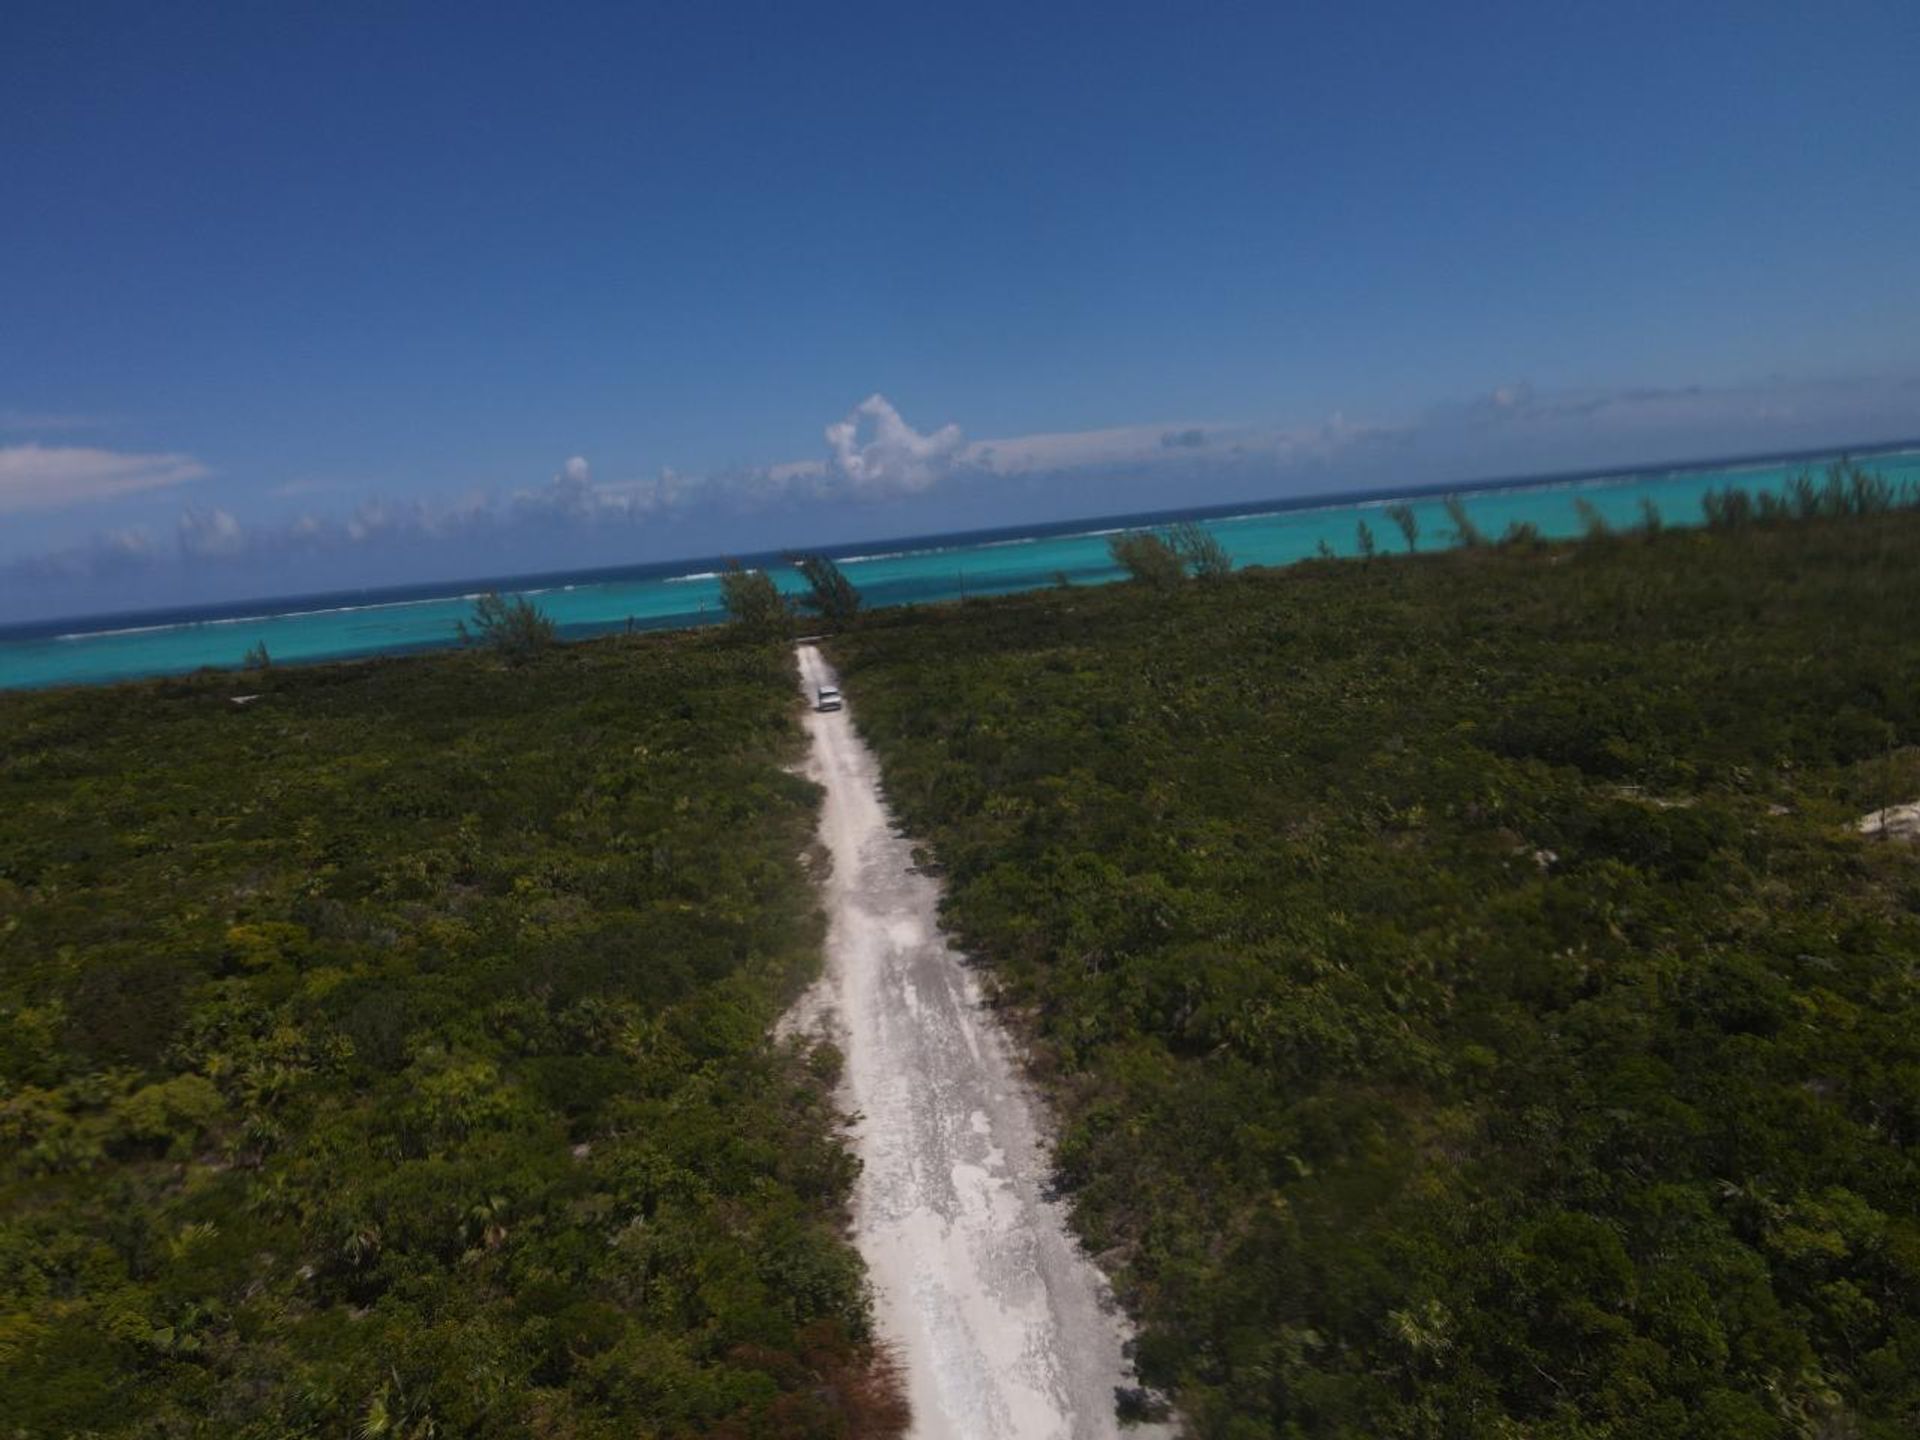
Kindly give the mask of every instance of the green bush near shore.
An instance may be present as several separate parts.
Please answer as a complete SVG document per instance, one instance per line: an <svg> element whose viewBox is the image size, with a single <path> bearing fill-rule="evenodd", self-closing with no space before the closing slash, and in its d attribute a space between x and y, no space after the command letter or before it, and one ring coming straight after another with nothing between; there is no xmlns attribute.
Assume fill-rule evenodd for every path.
<svg viewBox="0 0 1920 1440"><path fill-rule="evenodd" d="M900 816L947 868L949 922L988 968L1060 1115L1058 1167L1081 1233L1140 1322L1139 1363L1205 1437L1906 1437L1920 1432L1920 847L1858 834L1858 816L1920 795L1920 515L1880 515L1608 537L1588 545L1491 546L1380 563L1320 562L1150 594L1123 585L876 616L831 646Z"/></svg>
<svg viewBox="0 0 1920 1440"><path fill-rule="evenodd" d="M455 655L0 696L0 1436L848 1436L896 1433L900 1414L885 1364L874 1365L862 1271L839 1229L852 1172L818 1068L768 1043L769 1024L819 958L816 901L800 860L814 826L815 790L785 770L799 743L787 652L683 635L529 651L512 670L485 654Z"/></svg>

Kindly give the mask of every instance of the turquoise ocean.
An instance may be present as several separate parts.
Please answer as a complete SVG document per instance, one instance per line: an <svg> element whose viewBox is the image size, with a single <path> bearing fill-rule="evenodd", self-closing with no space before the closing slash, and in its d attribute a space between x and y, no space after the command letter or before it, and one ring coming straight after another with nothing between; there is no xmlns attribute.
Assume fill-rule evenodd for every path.
<svg viewBox="0 0 1920 1440"><path fill-rule="evenodd" d="M1108 554L1108 537L1120 530L1193 518L1215 533L1237 565L1284 565L1316 555L1323 545L1342 557L1356 553L1358 521L1368 522L1383 553L1405 549L1399 532L1381 511L1396 499L1411 503L1419 519L1420 550L1445 549L1451 535L1442 495L1460 495L1477 527L1495 537L1515 523L1534 525L1549 538L1580 533L1575 497L1585 498L1618 528L1639 523L1643 501L1653 502L1668 526L1699 524L1703 493L1728 486L1779 491L1795 475L1837 457L1830 454L1791 457L1285 500L828 548L870 605L898 605L1035 589L1057 583L1098 584L1119 578ZM236 667L250 647L264 643L276 663L311 662L449 647L475 596L491 589L532 596L570 639L630 629L686 628L719 620L718 560L379 590L0 628L0 688L33 688L183 673L205 666ZM1863 465L1896 485L1920 482L1920 446L1853 453ZM776 556L743 556L770 569L788 591L801 589L797 575Z"/></svg>

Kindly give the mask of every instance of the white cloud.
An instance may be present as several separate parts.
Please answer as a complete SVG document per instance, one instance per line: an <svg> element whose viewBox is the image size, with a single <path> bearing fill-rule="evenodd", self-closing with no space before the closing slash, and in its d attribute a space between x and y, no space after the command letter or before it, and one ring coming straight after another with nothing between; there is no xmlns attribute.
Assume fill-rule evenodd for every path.
<svg viewBox="0 0 1920 1440"><path fill-rule="evenodd" d="M0 448L0 514L56 510L136 493L181 485L205 477L210 471L191 456L173 453L129 453L89 447L45 446L33 443Z"/></svg>
<svg viewBox="0 0 1920 1440"><path fill-rule="evenodd" d="M862 498L883 498L921 493L931 488L953 468L965 446L959 426L950 423L926 435L912 429L885 397L877 393L862 401L846 418L826 427L825 438L829 447L826 493L845 493Z"/></svg>
<svg viewBox="0 0 1920 1440"><path fill-rule="evenodd" d="M178 538L183 553L190 557L207 558L239 554L248 547L249 539L248 533L236 518L225 510L216 508L208 510L190 510L181 516L178 526Z"/></svg>
<svg viewBox="0 0 1920 1440"><path fill-rule="evenodd" d="M665 467L654 477L604 484L593 482L590 463L584 456L569 457L560 470L544 487L514 492L511 511L522 521L558 521L588 525L607 520L632 520L676 504L685 486L681 476Z"/></svg>
<svg viewBox="0 0 1920 1440"><path fill-rule="evenodd" d="M1500 386L1467 402L1439 405L1424 418L1423 427L1443 430L1465 426L1489 429L1516 424L1539 428L1571 426L1622 433L1680 425L1775 421L1793 418L1797 401L1815 392L1819 387L1743 386L1709 387L1703 385L1575 388L1541 391L1527 381ZM1855 399L1870 392L1873 387L1858 387Z"/></svg>
<svg viewBox="0 0 1920 1440"><path fill-rule="evenodd" d="M391 500L376 498L361 502L343 526L345 535L351 541L360 542L404 532L415 531L430 535L437 532L440 517L423 501Z"/></svg>
<svg viewBox="0 0 1920 1440"><path fill-rule="evenodd" d="M834 508L983 486L959 501L985 510L1003 501L1016 516L1026 494L1057 489L1090 514L1117 503L1298 493L1307 487L1399 483L1645 461L1667 455L1829 443L1835 433L1870 438L1920 429L1920 384L1896 381L1544 390L1520 379L1388 424L1355 421L1343 412L1289 426L1195 419L968 442L954 423L921 434L879 393L824 430L825 451L814 458L688 477L669 469L610 481L599 479L585 456L569 456L544 484L437 499L375 499L259 524L218 509L189 509L173 538L139 529L105 530L63 550L0 563L0 575L128 575L169 565L266 566L361 550L376 553L364 563L399 564L426 545L467 546L470 554L561 553L576 541L657 549L725 532L763 545L801 534L806 507L822 507L806 525L825 526ZM68 505L184 483L208 472L190 457L27 445L0 449L0 512ZM662 534L639 536L658 519Z"/></svg>
<svg viewBox="0 0 1920 1440"><path fill-rule="evenodd" d="M589 463L585 457L576 455L568 459L544 492L538 492L535 498L542 507L563 517L574 519L589 519L601 506L591 481Z"/></svg>
<svg viewBox="0 0 1920 1440"><path fill-rule="evenodd" d="M107 531L100 538L101 547L116 555L128 558L144 558L152 556L156 550L156 544L152 535L145 526L136 525Z"/></svg>
<svg viewBox="0 0 1920 1440"><path fill-rule="evenodd" d="M1036 434L983 441L966 447L965 462L1003 476L1011 476L1082 468L1087 466L1134 464L1167 458L1168 447L1161 442L1168 433L1195 427L1158 424L1082 431Z"/></svg>
<svg viewBox="0 0 1920 1440"><path fill-rule="evenodd" d="M692 480L669 467L663 467L652 477L596 485L594 492L599 506L623 512L634 518L660 511L672 511L692 494L697 493L701 481Z"/></svg>
<svg viewBox="0 0 1920 1440"><path fill-rule="evenodd" d="M1281 468L1328 460L1357 446L1374 443L1391 433L1387 427L1353 421L1338 410L1319 423L1292 427L1256 426L1184 421L986 440L967 446L962 463L1002 477L1066 475L1077 472L1122 471L1139 474L1155 471L1187 474L1258 463Z"/></svg>

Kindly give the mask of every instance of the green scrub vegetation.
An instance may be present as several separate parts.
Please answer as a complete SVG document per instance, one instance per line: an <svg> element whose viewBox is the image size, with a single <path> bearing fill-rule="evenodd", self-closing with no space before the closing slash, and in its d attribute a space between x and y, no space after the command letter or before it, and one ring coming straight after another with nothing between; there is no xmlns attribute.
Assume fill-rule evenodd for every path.
<svg viewBox="0 0 1920 1440"><path fill-rule="evenodd" d="M1920 515L1813 499L1786 512L1715 500L1712 529L1596 533L1586 544L1494 543L1454 515L1470 550L1242 572L1214 583L1061 590L911 613L879 611L830 647L901 819L946 870L949 924L986 967L1059 1116L1058 1168L1081 1234L1140 1323L1139 1364L1204 1437L1907 1437L1920 1432L1920 847L1858 832L1867 811L1920 798Z"/></svg>
<svg viewBox="0 0 1920 1440"><path fill-rule="evenodd" d="M459 654L0 697L0 1437L856 1436L898 1433L899 1393L870 1345L864 1275L841 1230L854 1161L834 1138L835 1053L778 1047L766 1037L782 1006L819 963L820 923L806 862L817 794L786 769L801 748L786 650L693 634L550 648Z"/></svg>

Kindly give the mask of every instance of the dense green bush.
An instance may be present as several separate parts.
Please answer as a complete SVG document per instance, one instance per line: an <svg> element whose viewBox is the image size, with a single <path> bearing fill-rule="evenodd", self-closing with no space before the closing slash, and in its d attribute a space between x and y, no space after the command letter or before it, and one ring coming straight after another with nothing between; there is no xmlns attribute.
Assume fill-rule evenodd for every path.
<svg viewBox="0 0 1920 1440"><path fill-rule="evenodd" d="M555 642L556 632L554 622L531 600L524 596L505 597L490 591L478 598L468 619L455 623L462 644L485 647L514 665L524 663ZM263 643L259 654L266 657Z"/></svg>
<svg viewBox="0 0 1920 1440"><path fill-rule="evenodd" d="M511 672L473 653L249 675L261 698L237 709L222 676L0 698L0 1436L850 1436L898 1433L898 1393L869 1346L863 1277L838 1228L854 1161L832 1138L831 1072L768 1044L769 1023L817 961L818 914L799 860L813 826L814 789L786 771L798 741L790 661L779 647L746 647L710 635L600 641L542 651Z"/></svg>
<svg viewBox="0 0 1920 1440"><path fill-rule="evenodd" d="M790 555L789 560L807 583L808 591L800 597L799 605L833 630L845 629L857 620L862 604L861 594L832 559L821 553Z"/></svg>
<svg viewBox="0 0 1920 1440"><path fill-rule="evenodd" d="M1166 532L1169 544L1191 576L1203 580L1220 579L1231 573L1233 568L1231 556L1214 533L1197 522L1185 521L1169 526Z"/></svg>
<svg viewBox="0 0 1920 1440"><path fill-rule="evenodd" d="M722 605L735 632L754 644L791 635L793 610L790 601L782 594L772 576L763 570L747 570L734 560L728 563L720 578Z"/></svg>
<svg viewBox="0 0 1920 1440"><path fill-rule="evenodd" d="M1920 1429L1920 851L1857 834L1858 815L1920 796L1920 520L1845 477L1802 508L1851 517L1770 526L1718 499L1715 530L1641 532L1583 546L1480 547L1378 563L1321 563L1148 594L1126 585L886 616L832 646L899 813L947 867L949 922L990 967L999 1005L1026 1033L1061 1120L1057 1164L1082 1234L1141 1323L1139 1363L1207 1436L1855 1437L1894 1440Z"/></svg>
<svg viewBox="0 0 1920 1440"><path fill-rule="evenodd" d="M1232 558L1214 534L1197 522L1185 521L1157 530L1125 531L1109 539L1109 556L1134 581L1153 588L1177 584L1188 577L1210 581L1228 576L1233 570Z"/></svg>
<svg viewBox="0 0 1920 1440"><path fill-rule="evenodd" d="M1168 538L1153 530L1127 531L1113 536L1108 541L1109 554L1114 563L1126 571L1130 580L1145 586L1163 588L1177 584L1185 578L1185 564Z"/></svg>

